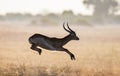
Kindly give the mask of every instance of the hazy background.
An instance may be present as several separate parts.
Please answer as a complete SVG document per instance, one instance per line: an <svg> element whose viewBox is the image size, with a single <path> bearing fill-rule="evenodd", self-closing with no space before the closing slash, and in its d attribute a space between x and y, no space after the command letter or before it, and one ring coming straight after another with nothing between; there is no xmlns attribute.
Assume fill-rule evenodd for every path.
<svg viewBox="0 0 120 76"><path fill-rule="evenodd" d="M16 21L24 22L26 21L30 23L31 24L38 25L43 24L44 27L46 25L44 24L52 25L50 24L55 25L59 23L61 23L65 21L68 21L73 24L86 25L101 24L103 25L108 23L111 24L119 24L120 22L120 11L119 0L74 0L76 1L70 0L71 1L65 0L50 0L52 1L44 0L45 1L38 0L32 1L34 0L0 0L0 21L9 21L18 22Z"/></svg>
<svg viewBox="0 0 120 76"><path fill-rule="evenodd" d="M120 73L120 9L119 0L0 0L0 76L120 76L119 71ZM80 39L79 41L71 41L67 44L64 47L68 49L76 56L76 60L72 61L69 57L69 55L64 52L52 52L48 50L44 49L41 50L43 50L41 55L40 55L36 52L30 49L30 45L28 41L28 38L35 33L39 33L50 37L55 37L60 38L64 37L69 34L63 29L62 23L67 21L69 22L69 26L75 31L77 35Z"/></svg>

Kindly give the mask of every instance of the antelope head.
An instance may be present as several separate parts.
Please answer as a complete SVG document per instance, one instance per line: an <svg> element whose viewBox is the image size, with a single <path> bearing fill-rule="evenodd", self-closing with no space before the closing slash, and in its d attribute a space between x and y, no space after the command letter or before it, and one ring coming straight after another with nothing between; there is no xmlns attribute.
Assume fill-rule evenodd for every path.
<svg viewBox="0 0 120 76"><path fill-rule="evenodd" d="M63 27L69 33L69 36L71 40L79 40L79 37L76 35L76 33L75 33L76 32L71 29L69 26L67 21L67 28L65 28L65 22L63 23ZM68 29L67 29L68 28Z"/></svg>

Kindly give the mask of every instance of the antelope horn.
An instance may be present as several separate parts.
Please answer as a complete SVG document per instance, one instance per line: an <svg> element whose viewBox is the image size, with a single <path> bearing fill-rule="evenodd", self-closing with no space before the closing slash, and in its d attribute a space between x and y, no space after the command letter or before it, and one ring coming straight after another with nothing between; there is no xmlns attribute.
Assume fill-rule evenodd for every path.
<svg viewBox="0 0 120 76"><path fill-rule="evenodd" d="M74 31L69 27L68 22L67 21L67 26L71 33L72 32Z"/></svg>
<svg viewBox="0 0 120 76"><path fill-rule="evenodd" d="M71 31L66 29L65 26L65 22L63 23L63 27L67 32L71 32Z"/></svg>

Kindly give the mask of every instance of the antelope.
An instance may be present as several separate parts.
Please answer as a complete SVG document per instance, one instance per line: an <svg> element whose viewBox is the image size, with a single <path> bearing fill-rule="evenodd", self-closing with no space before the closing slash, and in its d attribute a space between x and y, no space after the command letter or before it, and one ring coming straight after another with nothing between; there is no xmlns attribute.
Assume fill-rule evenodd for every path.
<svg viewBox="0 0 120 76"><path fill-rule="evenodd" d="M40 56L42 51L41 48L53 51L63 51L67 53L68 55L69 53L69 55L71 59L71 60L75 60L76 59L73 53L72 53L67 49L63 47L65 44L72 40L79 40L79 39L75 32L69 27L68 22L67 23L67 28L65 27L65 23L64 21L63 26L64 30L68 32L70 34L62 38L50 37L40 34L37 34L37 33L33 35L29 38L29 42L31 45L31 49L38 52Z"/></svg>

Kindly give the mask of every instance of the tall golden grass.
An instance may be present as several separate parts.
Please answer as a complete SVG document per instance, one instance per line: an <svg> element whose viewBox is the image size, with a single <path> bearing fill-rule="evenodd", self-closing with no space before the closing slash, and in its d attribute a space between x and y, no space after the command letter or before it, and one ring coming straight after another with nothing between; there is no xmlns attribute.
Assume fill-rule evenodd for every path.
<svg viewBox="0 0 120 76"><path fill-rule="evenodd" d="M43 55L40 55L36 52L30 49L30 45L28 41L29 36L30 36L35 33L39 33L44 34L50 36L63 37L68 34L63 30L62 26L47 27L37 26L36 27L32 26L19 26L17 24L13 25L9 24L0 24L0 76L120 76L119 71L120 73L120 46L119 48L120 42L120 27L118 26L111 26L101 27L97 26L93 27L85 27L75 26L71 26L71 28L75 30L77 34L80 38L80 41L72 41L67 44L68 45L63 46L68 49L73 53L74 53L76 57L76 61L71 61L69 57L70 56L63 52L52 52L48 50L43 49L42 54Z"/></svg>

